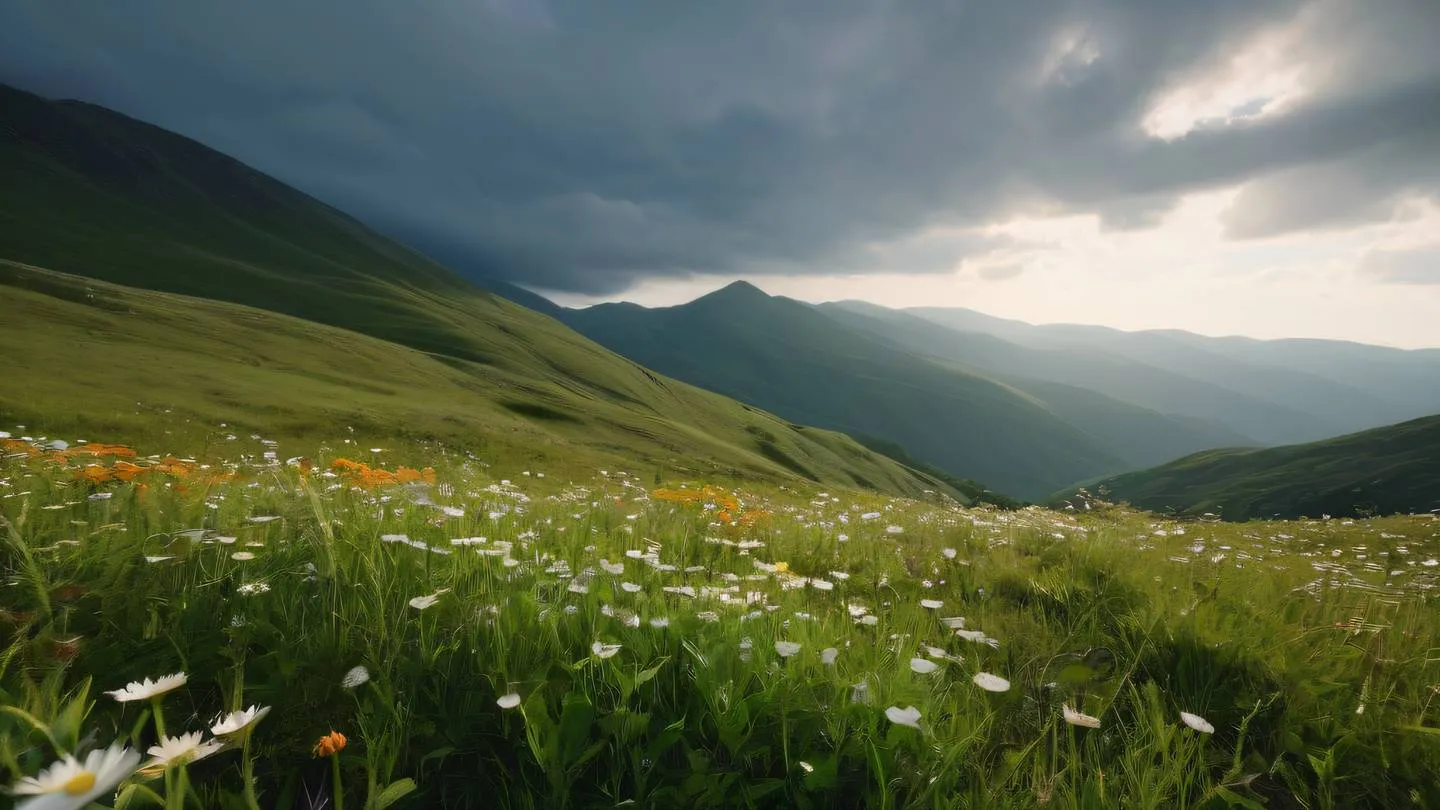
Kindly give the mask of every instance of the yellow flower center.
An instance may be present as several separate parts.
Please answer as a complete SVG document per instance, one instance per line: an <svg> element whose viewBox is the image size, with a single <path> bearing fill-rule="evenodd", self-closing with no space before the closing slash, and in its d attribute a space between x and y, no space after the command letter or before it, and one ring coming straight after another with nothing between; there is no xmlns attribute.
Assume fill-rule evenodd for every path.
<svg viewBox="0 0 1440 810"><path fill-rule="evenodd" d="M71 795L81 795L86 793L92 789L96 782L96 777L93 773L86 771L77 774L64 783L63 788L64 792Z"/></svg>

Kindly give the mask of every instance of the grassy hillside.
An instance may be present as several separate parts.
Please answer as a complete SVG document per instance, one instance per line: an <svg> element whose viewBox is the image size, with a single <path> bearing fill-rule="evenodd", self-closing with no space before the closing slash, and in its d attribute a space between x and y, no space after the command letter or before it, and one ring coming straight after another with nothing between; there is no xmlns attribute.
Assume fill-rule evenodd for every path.
<svg viewBox="0 0 1440 810"><path fill-rule="evenodd" d="M1211 512L1231 521L1255 518L1419 513L1440 510L1440 415L1314 443L1256 450L1226 449L1203 452L1155 468L1106 479L1089 488L1146 509L1193 514Z"/></svg>
<svg viewBox="0 0 1440 810"><path fill-rule="evenodd" d="M943 808L1086 810L1093 808L1328 808L1362 810L1440 807L1440 704L1434 692L1440 522L1422 517L1199 526L1113 508L1066 516L1042 509L1002 512L800 485L652 489L599 469L557 486L562 470L542 465L512 483L465 459L413 456L431 471L359 468L347 448L293 465L265 462L248 436L189 462L161 459L174 445L67 449L0 437L0 565L12 585L0 593L0 784L15 784L69 753L113 745L143 752L164 734L194 733L219 749L152 778L122 768L98 789L122 791L117 806L303 810L325 807L457 810ZM189 681L151 700L118 703L107 691L181 671ZM249 706L270 708L245 734L212 729L213 717ZM345 737L339 756L316 756L317 740ZM281 441L279 459L299 449Z"/></svg>
<svg viewBox="0 0 1440 810"><path fill-rule="evenodd" d="M804 303L769 296L749 284L738 283L685 305L653 310L629 304L602 305L568 312L561 317L587 336L651 368L753 404L794 420L892 441L913 456L961 477L976 479L1001 492L1024 498L1038 498L1075 479L1133 467L1096 437L1053 413L1046 404L1012 387L941 363L840 323Z"/></svg>
<svg viewBox="0 0 1440 810"><path fill-rule="evenodd" d="M29 422L78 429L102 410L123 423L132 402L172 405L198 421L217 417L268 432L326 426L343 415L377 430L400 430L468 443L543 448L550 457L570 453L664 466L694 466L913 492L942 486L833 433L805 429L644 370L549 318L492 295L301 193L190 140L97 107L52 101L0 87L0 260L6 260L0 336L8 366L0 408ZM65 274L246 305L254 311L79 280ZM267 310L313 321L303 324L255 310Z"/></svg>
<svg viewBox="0 0 1440 810"><path fill-rule="evenodd" d="M839 434L796 426L717 395L654 375L593 346L593 366L612 374L607 395L542 369L511 368L430 355L375 338L243 306L129 288L0 261L0 352L6 359L6 385L0 387L0 417L52 434L104 433L127 440L152 437L162 426L170 442L213 442L226 433L258 432L273 439L314 440L353 426L357 440L432 439L516 467L539 462L563 469L607 464L644 474L815 481L919 494L923 489L949 490L941 481L901 466ZM630 397L649 396L650 405Z"/></svg>
<svg viewBox="0 0 1440 810"><path fill-rule="evenodd" d="M1338 341L1212 338L1174 330L1128 332L1104 327L1060 324L1037 326L953 308L916 308L903 311L964 333L943 342L960 346L978 367L1097 389L1111 396L1167 413L1189 416L1228 427L1265 445L1307 442L1440 412L1440 350L1403 350Z"/></svg>

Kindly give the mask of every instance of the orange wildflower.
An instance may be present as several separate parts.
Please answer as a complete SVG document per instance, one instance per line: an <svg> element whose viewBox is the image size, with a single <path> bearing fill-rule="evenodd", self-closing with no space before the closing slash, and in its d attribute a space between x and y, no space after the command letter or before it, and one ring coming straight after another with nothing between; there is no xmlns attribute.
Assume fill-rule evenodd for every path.
<svg viewBox="0 0 1440 810"><path fill-rule="evenodd" d="M30 455L38 454L38 450L28 443L17 439L0 439L0 451L8 452L18 452Z"/></svg>
<svg viewBox="0 0 1440 810"><path fill-rule="evenodd" d="M326 757L336 755L347 746L346 737L339 732L333 730L328 734L322 736L313 749L315 757Z"/></svg>
<svg viewBox="0 0 1440 810"><path fill-rule="evenodd" d="M81 455L120 457L132 458L136 456L136 451L126 446L92 442L76 447L69 448L65 453L70 456Z"/></svg>
<svg viewBox="0 0 1440 810"><path fill-rule="evenodd" d="M107 481L112 478L111 472L107 469L97 464L91 464L76 473L76 479L87 481L92 484L99 484Z"/></svg>
<svg viewBox="0 0 1440 810"><path fill-rule="evenodd" d="M187 477L192 472L192 465L186 462L172 456L168 456L152 467L153 470L179 478Z"/></svg>

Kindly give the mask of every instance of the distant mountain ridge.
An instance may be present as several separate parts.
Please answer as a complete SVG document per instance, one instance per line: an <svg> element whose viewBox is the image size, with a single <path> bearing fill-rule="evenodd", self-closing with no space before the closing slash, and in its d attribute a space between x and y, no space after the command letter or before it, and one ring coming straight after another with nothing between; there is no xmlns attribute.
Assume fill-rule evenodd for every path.
<svg viewBox="0 0 1440 810"><path fill-rule="evenodd" d="M948 351L963 352L978 368L1057 382L1093 386L1118 399L1165 412L1219 423L1267 445L1308 442L1440 412L1440 349L1403 350L1348 342L1303 339L1267 340L1233 337L1213 338L1176 330L1129 332L1104 327L1075 325L1032 325L956 308L914 308L900 311L945 326L960 336L948 338ZM1003 353L980 351L981 335L1003 340L1008 345ZM849 304L848 308L867 311L866 306Z"/></svg>
<svg viewBox="0 0 1440 810"><path fill-rule="evenodd" d="M1145 509L1189 515L1215 514L1227 520L1337 516L1359 516L1440 511L1440 416L1433 416L1313 443L1261 449L1222 449L1199 453L1150 469L1133 472L1091 483L1087 489L1105 498L1124 501ZM1073 490L1056 495L1057 502L1073 494Z"/></svg>
<svg viewBox="0 0 1440 810"><path fill-rule="evenodd" d="M1117 445L1100 425L1114 411L1124 412L1138 429L1187 437L1174 445L1175 452L1191 452L1235 435L1185 424L1141 408L1110 402L1094 391L1059 392L1059 386L1036 386L1036 393L922 354L888 339L849 326L805 303L768 295L747 282L738 282L681 306L649 309L631 304L607 304L561 313L561 318L591 338L647 366L801 421L896 443L912 456L961 477L977 479L1007 494L1035 499L1053 482L1089 477L1091 471L1132 469L1176 454L1147 455L1148 463L1128 456L1132 447Z"/></svg>

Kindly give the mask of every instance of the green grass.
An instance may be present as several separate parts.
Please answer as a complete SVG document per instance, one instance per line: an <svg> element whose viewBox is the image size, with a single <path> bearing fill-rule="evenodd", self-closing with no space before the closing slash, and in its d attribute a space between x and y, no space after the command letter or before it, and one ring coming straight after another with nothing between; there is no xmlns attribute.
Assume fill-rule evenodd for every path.
<svg viewBox="0 0 1440 810"><path fill-rule="evenodd" d="M1091 484L1089 488L1146 509L1194 515L1216 513L1228 520L1241 521L1254 518L1376 515L1431 512L1440 508L1440 415L1308 444L1262 449L1222 449L1195 454L1155 468L1126 474Z"/></svg>
<svg viewBox="0 0 1440 810"><path fill-rule="evenodd" d="M323 473L336 455L370 455L341 432L315 450L315 471L261 461L266 450L283 459L297 450L215 428L210 453L176 473L146 472L133 482L82 483L86 458L53 459L15 442L0 470L0 514L5 518L0 620L8 625L0 667L0 761L13 778L87 745L151 745L156 727L145 702L120 704L101 693L136 679L184 670L190 682L157 702L170 731L203 729L215 714L253 704L273 707L247 743L121 791L139 807L145 794L207 807L300 807L299 796L333 792L331 764L310 755L319 736L338 730L350 741L335 763L347 807L380 807L388 785L396 807L869 807L1383 808L1440 806L1435 592L1440 523L1426 517L1244 524L1179 523L1110 507L1071 517L1036 508L1017 512L963 509L812 485L709 491L684 504L616 472L516 468L394 443L380 459L437 466L436 481L364 489ZM962 639L941 620L959 615L999 646ZM1063 703L1100 718L1099 730L1068 726L1060 718ZM981 671L1009 679L1008 692L985 692L971 681ZM1208 736L1181 725L1179 711L1202 714L1216 729ZM890 706L919 709L919 729L888 721ZM370 682L348 690L340 682L353 666L368 667ZM911 658L935 660L938 672L914 673ZM591 653L595 642L621 645L612 658ZM780 657L775 641L801 645L794 657ZM432 607L416 609L409 600L439 593ZM495 701L513 691L521 703L504 710Z"/></svg>

